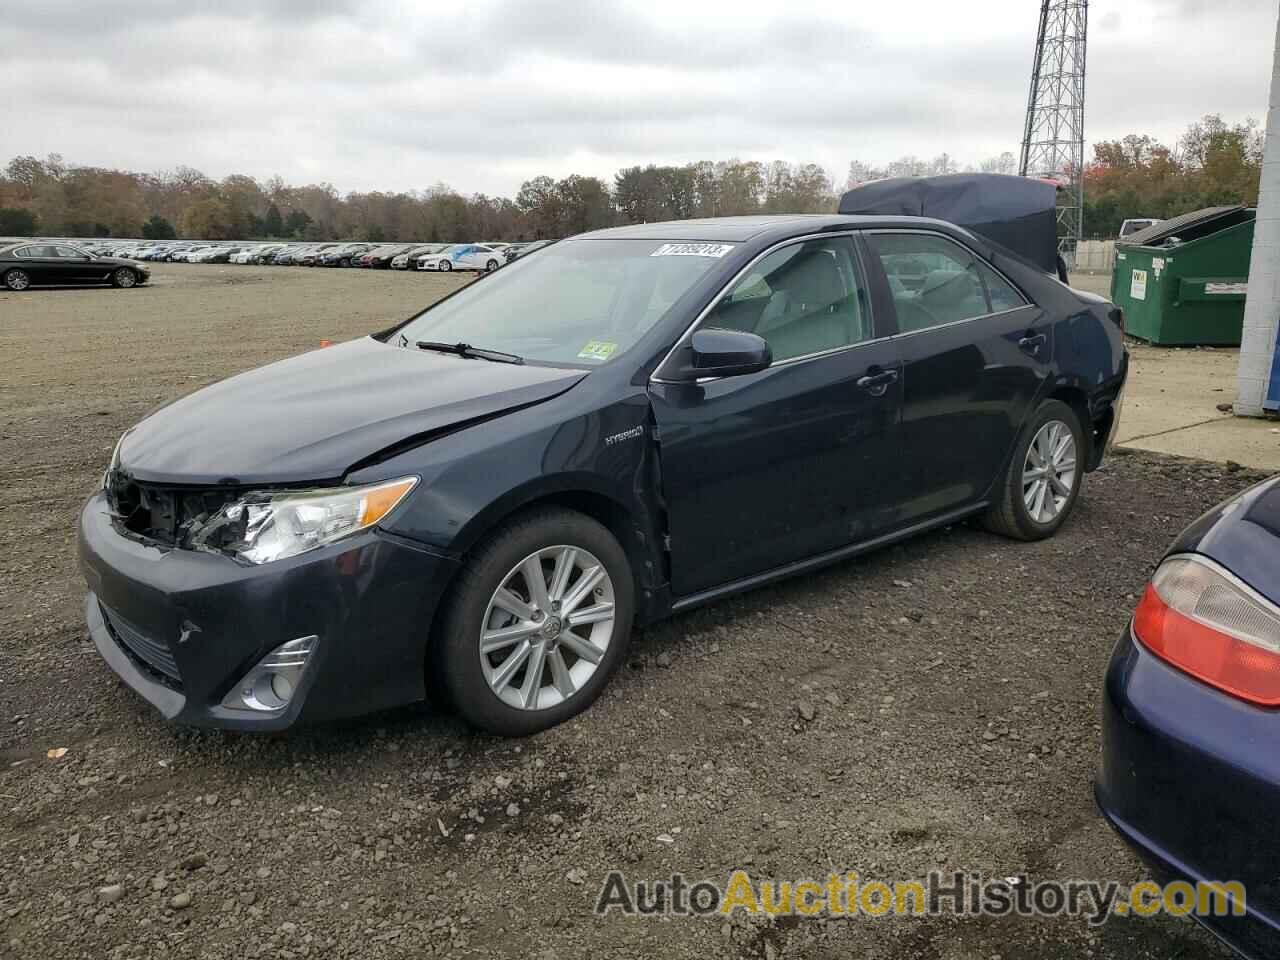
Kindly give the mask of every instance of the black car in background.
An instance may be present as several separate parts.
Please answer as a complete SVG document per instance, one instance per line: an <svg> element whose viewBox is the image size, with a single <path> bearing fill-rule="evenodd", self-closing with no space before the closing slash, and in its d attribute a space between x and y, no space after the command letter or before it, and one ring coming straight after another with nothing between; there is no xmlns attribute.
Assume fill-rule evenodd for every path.
<svg viewBox="0 0 1280 960"><path fill-rule="evenodd" d="M130 288L146 282L150 276L150 270L140 262L116 257L100 256L64 242L23 241L0 246L0 284L12 291L21 291L33 286L107 284L122 288Z"/></svg>
<svg viewBox="0 0 1280 960"><path fill-rule="evenodd" d="M315 265L330 267L350 267L355 259L371 249L371 245L362 243L349 243L347 244L340 244L323 252L315 261Z"/></svg>
<svg viewBox="0 0 1280 960"><path fill-rule="evenodd" d="M362 267L377 269L389 269L393 260L400 255L409 253L414 247L413 245L399 244L377 246L357 258L355 264Z"/></svg>
<svg viewBox="0 0 1280 960"><path fill-rule="evenodd" d="M320 265L324 257L339 245L332 243L327 243L314 246L306 250L292 262L308 267Z"/></svg>
<svg viewBox="0 0 1280 960"><path fill-rule="evenodd" d="M291 245L277 252L267 261L273 265L284 266L289 266L299 264L302 258L311 248L304 245Z"/></svg>
<svg viewBox="0 0 1280 960"><path fill-rule="evenodd" d="M532 242L511 244L503 250L505 262L509 263L520 257L544 248L556 242L555 240L540 240Z"/></svg>
<svg viewBox="0 0 1280 960"><path fill-rule="evenodd" d="M656 223L604 230L563 241L478 279L391 330L245 372L164 406L125 433L79 521L79 555L89 589L85 614L98 651L123 679L171 720L244 729L281 729L303 720L361 713L438 695L474 726L505 735L529 734L565 720L593 702L624 655L632 627L972 516L1013 539L1048 538L1064 523L1112 434L1127 370L1120 312L1101 298L1074 291L1018 256L950 223L916 217L810 215Z"/></svg>

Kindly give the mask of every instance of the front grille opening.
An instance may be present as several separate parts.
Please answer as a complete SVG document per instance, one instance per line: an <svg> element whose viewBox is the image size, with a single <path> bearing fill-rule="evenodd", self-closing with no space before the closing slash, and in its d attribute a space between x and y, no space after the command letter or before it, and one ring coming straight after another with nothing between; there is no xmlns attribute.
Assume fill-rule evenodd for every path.
<svg viewBox="0 0 1280 960"><path fill-rule="evenodd" d="M182 690L181 676L169 646L164 641L151 638L99 601L99 607L108 632L119 647L146 673L157 681L178 691Z"/></svg>
<svg viewBox="0 0 1280 960"><path fill-rule="evenodd" d="M137 482L121 472L108 477L106 492L112 512L128 531L145 539L167 546L184 546L187 531L196 523L205 520L245 493L241 488L167 487Z"/></svg>

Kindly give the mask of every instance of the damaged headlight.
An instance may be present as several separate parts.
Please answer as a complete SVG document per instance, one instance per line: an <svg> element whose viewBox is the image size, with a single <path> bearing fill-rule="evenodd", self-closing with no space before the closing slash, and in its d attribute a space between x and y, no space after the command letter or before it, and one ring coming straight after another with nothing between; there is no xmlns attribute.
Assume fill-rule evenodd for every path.
<svg viewBox="0 0 1280 960"><path fill-rule="evenodd" d="M373 485L300 491L265 491L247 494L207 517L192 524L188 531L188 544L193 548L229 553L246 562L259 564L294 556L375 525L389 514L417 484L419 478L407 477Z"/></svg>
<svg viewBox="0 0 1280 960"><path fill-rule="evenodd" d="M120 450L123 442L129 431L126 431L118 440L115 446L108 466L103 475L102 481L102 485L105 490L110 486L110 479L112 475L120 466Z"/></svg>

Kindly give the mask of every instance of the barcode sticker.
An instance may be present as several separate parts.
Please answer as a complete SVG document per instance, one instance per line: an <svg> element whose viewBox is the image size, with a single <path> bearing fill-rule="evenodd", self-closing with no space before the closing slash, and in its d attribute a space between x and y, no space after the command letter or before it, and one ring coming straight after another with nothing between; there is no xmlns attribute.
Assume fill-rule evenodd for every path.
<svg viewBox="0 0 1280 960"><path fill-rule="evenodd" d="M668 243L663 245L649 255L654 257L663 256L697 256L713 258L721 258L733 249L734 244L700 243Z"/></svg>

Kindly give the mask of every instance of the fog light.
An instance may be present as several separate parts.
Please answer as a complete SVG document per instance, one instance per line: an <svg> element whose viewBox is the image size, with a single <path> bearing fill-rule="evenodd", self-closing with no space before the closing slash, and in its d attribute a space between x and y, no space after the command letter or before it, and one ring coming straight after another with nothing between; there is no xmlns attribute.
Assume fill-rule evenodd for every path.
<svg viewBox="0 0 1280 960"><path fill-rule="evenodd" d="M298 688L319 638L313 635L290 640L276 648L249 671L224 699L222 706L230 709L274 712L285 709Z"/></svg>
<svg viewBox="0 0 1280 960"><path fill-rule="evenodd" d="M271 687L273 694L283 702L288 702L292 695L293 690L293 686L288 677L280 673L275 673L271 675Z"/></svg>

